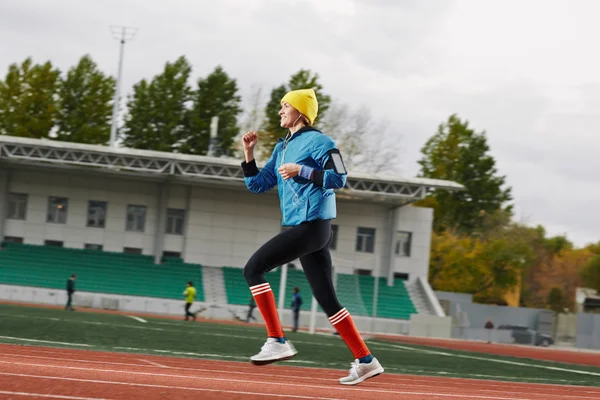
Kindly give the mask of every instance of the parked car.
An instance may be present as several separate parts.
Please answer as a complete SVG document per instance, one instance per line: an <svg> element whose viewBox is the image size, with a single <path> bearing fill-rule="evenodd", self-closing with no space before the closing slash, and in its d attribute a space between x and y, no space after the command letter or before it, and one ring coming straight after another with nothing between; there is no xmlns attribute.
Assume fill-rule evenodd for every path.
<svg viewBox="0 0 600 400"><path fill-rule="evenodd" d="M535 331L526 326L518 325L501 325L496 329L503 330L508 330L512 331L512 336L515 342L519 344L535 344L535 346L542 346L546 347L554 344L554 340L551 336L547 334L543 334Z"/></svg>

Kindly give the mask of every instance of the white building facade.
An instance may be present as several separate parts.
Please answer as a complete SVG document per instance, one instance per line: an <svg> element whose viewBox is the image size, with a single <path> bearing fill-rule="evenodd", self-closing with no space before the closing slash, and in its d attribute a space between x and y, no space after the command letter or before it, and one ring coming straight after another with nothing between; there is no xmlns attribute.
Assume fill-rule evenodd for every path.
<svg viewBox="0 0 600 400"><path fill-rule="evenodd" d="M243 267L254 250L282 230L276 190L260 195L250 193L245 187L239 161L126 149L112 149L104 147L8 137L0 137L0 239L28 244L101 249L105 251L153 255L158 263L163 256L179 256L186 262L212 266L228 266ZM413 281L418 277L427 278L433 213L431 209L415 207L409 204L424 197L429 189L458 190L461 186L451 182L420 179L401 180L372 176L350 174L346 188L338 192L338 217L333 221L334 239L331 246L334 265L338 273L358 273Z"/></svg>

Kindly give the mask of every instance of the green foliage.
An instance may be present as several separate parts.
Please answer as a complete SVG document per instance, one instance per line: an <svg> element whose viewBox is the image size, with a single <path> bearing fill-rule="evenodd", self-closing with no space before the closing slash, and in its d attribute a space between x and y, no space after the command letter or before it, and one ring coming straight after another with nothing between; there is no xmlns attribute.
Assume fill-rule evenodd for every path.
<svg viewBox="0 0 600 400"><path fill-rule="evenodd" d="M465 190L452 192L448 191L439 191L431 195L437 199L437 207L434 222L435 230L439 232L445 229L455 229L460 232L470 233L480 230L486 216L501 210L510 213L512 206L505 204L511 200L511 188L502 188L505 184L505 177L497 175L494 158L489 153L489 147L484 133L477 133L470 129L467 121L463 122L455 115L451 115L446 123L440 125L437 133L427 141L421 151L423 156L419 162L421 169L420 176L428 178L451 180L465 185Z"/></svg>
<svg viewBox="0 0 600 400"><path fill-rule="evenodd" d="M164 72L154 77L149 84L145 79L134 85L134 91L127 104L129 112L126 117L124 129L124 144L128 147L142 149L171 152L178 150L181 140L190 137L189 111L185 104L191 100L191 90L188 82L191 72L191 67L187 60L182 56L173 63L166 63Z"/></svg>
<svg viewBox="0 0 600 400"><path fill-rule="evenodd" d="M600 291L600 255L596 255L592 258L582 267L580 272L583 286L591 288Z"/></svg>
<svg viewBox="0 0 600 400"><path fill-rule="evenodd" d="M230 78L221 66L217 66L213 72L203 79L199 79L197 83L198 87L193 96L194 104L191 112L189 136L185 138L181 148L181 152L195 154L206 154L209 148L211 119L214 115L219 117L214 156L231 155L233 144L233 140L238 134L237 117L242 111L240 107L241 98L238 94L238 87L235 79Z"/></svg>
<svg viewBox="0 0 600 400"><path fill-rule="evenodd" d="M600 241L596 243L588 245L587 248L588 249L593 253L599 255L600 255Z"/></svg>
<svg viewBox="0 0 600 400"><path fill-rule="evenodd" d="M115 88L115 82L112 77L108 77L98 70L97 64L86 54L80 60L78 64L69 70L65 79L61 79L60 83L57 120L58 130L56 140L93 144L105 144L109 141L112 115L112 100Z"/></svg>
<svg viewBox="0 0 600 400"><path fill-rule="evenodd" d="M554 285L550 291L548 296L547 303L550 308L556 313L564 312L564 310L567 306L567 302L563 293L562 289Z"/></svg>
<svg viewBox="0 0 600 400"><path fill-rule="evenodd" d="M55 69L49 61L43 64L33 64L31 58L27 58L21 65L13 64L9 66L9 70L4 81L0 81L0 134L7 135L34 138L48 138L55 124L56 112L56 101L58 85L59 70Z"/></svg>
<svg viewBox="0 0 600 400"><path fill-rule="evenodd" d="M486 297L494 297L498 293L503 293L513 288L519 282L523 269L532 257L531 249L508 232L501 230L492 234L486 239L454 233L447 230L439 234L434 233L432 237L429 276L429 281L436 290L442 290L469 293Z"/></svg>
<svg viewBox="0 0 600 400"><path fill-rule="evenodd" d="M555 236L545 240L546 246L549 252L553 254L560 255L563 251L568 250L573 250L573 243L568 240L565 236Z"/></svg>
<svg viewBox="0 0 600 400"><path fill-rule="evenodd" d="M262 149L263 158L268 158L278 139L285 136L286 131L280 127L280 118L278 114L281 107L281 100L288 91L293 90L312 88L315 92L319 103L319 112L314 124L315 128L320 129L321 123L329 108L331 103L331 97L323 92L323 87L319 81L319 75L308 70L301 69L298 72L291 76L287 84L281 85L273 89L271 93L270 99L265 109L265 119L260 133L260 145Z"/></svg>

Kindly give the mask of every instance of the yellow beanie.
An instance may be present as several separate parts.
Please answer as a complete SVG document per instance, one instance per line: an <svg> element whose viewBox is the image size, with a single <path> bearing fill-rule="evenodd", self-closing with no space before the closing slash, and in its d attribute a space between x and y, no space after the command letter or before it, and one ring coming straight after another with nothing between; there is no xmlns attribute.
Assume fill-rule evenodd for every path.
<svg viewBox="0 0 600 400"><path fill-rule="evenodd" d="M305 116L309 121L312 126L318 114L318 103L314 89L301 89L288 92L281 100L282 105L285 101Z"/></svg>

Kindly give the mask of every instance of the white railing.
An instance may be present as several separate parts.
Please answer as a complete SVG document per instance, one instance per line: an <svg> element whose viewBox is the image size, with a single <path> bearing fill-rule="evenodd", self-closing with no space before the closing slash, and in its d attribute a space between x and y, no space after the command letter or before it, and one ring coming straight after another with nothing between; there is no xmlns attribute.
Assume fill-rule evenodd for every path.
<svg viewBox="0 0 600 400"><path fill-rule="evenodd" d="M417 285L419 285L425 294L426 298L434 312L436 316L442 317L446 316L446 315L437 298L431 287L427 281L427 280L421 277L417 277Z"/></svg>

